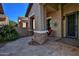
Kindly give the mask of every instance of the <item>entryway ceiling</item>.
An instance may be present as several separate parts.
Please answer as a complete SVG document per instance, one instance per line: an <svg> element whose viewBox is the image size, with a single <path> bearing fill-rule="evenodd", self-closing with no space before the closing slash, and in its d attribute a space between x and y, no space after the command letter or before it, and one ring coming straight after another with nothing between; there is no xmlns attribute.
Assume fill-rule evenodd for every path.
<svg viewBox="0 0 79 59"><path fill-rule="evenodd" d="M46 7L47 13L49 13L54 12L58 10L58 4L56 3L47 3L45 7Z"/></svg>

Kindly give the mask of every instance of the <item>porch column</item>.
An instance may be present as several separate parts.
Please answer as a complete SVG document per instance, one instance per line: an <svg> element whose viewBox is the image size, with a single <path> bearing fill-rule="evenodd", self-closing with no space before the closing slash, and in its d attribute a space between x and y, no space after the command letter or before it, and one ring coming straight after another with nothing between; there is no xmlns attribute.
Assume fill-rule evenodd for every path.
<svg viewBox="0 0 79 59"><path fill-rule="evenodd" d="M57 33L58 31L58 37L60 37L60 39L63 35L63 24L62 20L63 14L62 9L63 11L62 7L62 4L59 4L58 7L58 28Z"/></svg>
<svg viewBox="0 0 79 59"><path fill-rule="evenodd" d="M34 32L33 41L38 42L36 43L42 44L46 42L47 40L47 36L46 23L46 18L45 20L46 16L44 6L45 5L40 4L39 5L38 9L39 9L37 14L36 17L36 28Z"/></svg>

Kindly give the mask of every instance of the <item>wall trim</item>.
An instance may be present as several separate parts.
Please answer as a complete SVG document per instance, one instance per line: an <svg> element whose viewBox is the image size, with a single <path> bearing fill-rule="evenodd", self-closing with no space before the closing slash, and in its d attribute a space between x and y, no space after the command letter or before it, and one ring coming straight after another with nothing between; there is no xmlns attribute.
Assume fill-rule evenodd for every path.
<svg viewBox="0 0 79 59"><path fill-rule="evenodd" d="M42 31L33 31L36 33L47 33L48 31L49 30L46 30Z"/></svg>
<svg viewBox="0 0 79 59"><path fill-rule="evenodd" d="M52 19L52 16L50 16L46 18L46 20L51 19Z"/></svg>

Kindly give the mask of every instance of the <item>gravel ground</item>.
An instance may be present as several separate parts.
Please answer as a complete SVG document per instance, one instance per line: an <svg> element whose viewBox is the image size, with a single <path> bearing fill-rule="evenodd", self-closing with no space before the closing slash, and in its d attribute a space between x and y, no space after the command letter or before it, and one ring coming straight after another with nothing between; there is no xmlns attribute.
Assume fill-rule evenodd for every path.
<svg viewBox="0 0 79 59"><path fill-rule="evenodd" d="M25 38L21 38L15 41L11 42L10 42L6 44L2 47L0 49L0 56L78 56L79 54L79 48L77 47L65 44L58 41L53 40L56 38L50 38L50 40L46 43L42 45L31 45L27 44L31 41L31 37L23 37Z"/></svg>

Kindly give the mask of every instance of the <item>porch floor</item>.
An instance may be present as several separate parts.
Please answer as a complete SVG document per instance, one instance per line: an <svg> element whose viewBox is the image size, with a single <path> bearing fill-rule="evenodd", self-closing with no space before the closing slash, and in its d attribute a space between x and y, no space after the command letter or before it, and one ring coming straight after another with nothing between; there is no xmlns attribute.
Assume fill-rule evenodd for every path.
<svg viewBox="0 0 79 59"><path fill-rule="evenodd" d="M48 43L47 41L45 44L41 45L31 45L27 44L32 40L32 37L23 37L25 38L21 38L15 41L11 42L10 42L6 44L2 47L0 49L0 55L5 56L79 56L79 48L71 45L65 44L61 42L59 41L61 40L58 41L54 39L58 39L56 38L49 37Z"/></svg>
<svg viewBox="0 0 79 59"><path fill-rule="evenodd" d="M61 42L67 44L74 46L79 47L79 39L75 39L67 38L63 38L59 40Z"/></svg>

